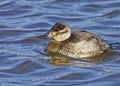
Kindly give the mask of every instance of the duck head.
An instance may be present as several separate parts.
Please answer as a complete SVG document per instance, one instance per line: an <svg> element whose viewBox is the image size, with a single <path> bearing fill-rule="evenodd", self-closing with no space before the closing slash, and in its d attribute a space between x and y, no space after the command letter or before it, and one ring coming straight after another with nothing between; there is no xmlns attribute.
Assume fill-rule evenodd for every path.
<svg viewBox="0 0 120 86"><path fill-rule="evenodd" d="M67 39L71 36L71 29L70 28L66 23L62 22L57 22L47 33L41 36L38 36L38 38L51 38L57 41L63 41Z"/></svg>

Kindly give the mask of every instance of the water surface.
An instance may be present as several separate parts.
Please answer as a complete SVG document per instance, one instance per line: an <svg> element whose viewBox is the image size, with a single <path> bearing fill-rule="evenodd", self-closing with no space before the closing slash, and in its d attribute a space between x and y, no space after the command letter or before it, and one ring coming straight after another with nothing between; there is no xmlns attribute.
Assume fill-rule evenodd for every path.
<svg viewBox="0 0 120 86"><path fill-rule="evenodd" d="M65 22L71 26L72 30L85 30L90 31L97 34L105 40L110 44L111 44L114 52L120 53L120 1L118 0L61 0L0 0L0 86L120 86L120 55L112 54L106 54L105 56L101 56L100 55L101 59L96 58L91 62L78 61L74 60L75 64L73 65L56 66L50 63L48 60L51 57L45 51L46 46L50 39L43 40L37 39L35 37L43 34L50 30L50 29L56 22L61 21ZM84 63L86 65L80 65Z"/></svg>

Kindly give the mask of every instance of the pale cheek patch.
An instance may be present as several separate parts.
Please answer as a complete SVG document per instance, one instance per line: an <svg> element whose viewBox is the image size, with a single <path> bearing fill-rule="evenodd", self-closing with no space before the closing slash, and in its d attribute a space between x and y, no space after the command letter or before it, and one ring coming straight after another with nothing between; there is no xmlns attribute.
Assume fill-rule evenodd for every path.
<svg viewBox="0 0 120 86"><path fill-rule="evenodd" d="M52 32L53 37L54 36L58 35L58 32Z"/></svg>
<svg viewBox="0 0 120 86"><path fill-rule="evenodd" d="M63 33L65 34L60 34L55 36L55 39L58 41L63 41L69 38L70 36L70 34L69 34Z"/></svg>

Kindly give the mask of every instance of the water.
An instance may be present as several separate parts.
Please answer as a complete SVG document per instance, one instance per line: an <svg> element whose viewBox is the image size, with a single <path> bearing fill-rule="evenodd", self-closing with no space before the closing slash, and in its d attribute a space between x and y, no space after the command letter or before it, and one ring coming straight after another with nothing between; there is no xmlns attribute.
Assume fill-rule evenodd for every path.
<svg viewBox="0 0 120 86"><path fill-rule="evenodd" d="M58 66L54 65L49 62L50 57L45 51L46 46L50 39L44 40L40 40L35 38L35 37L43 34L49 30L56 22L61 21L65 22L71 26L72 30L80 30L78 29L87 30L97 34L105 40L112 45L114 52L120 53L120 0L0 0L0 86L120 86L120 55L116 54L112 54L101 56L101 59L97 58L92 62L74 61L75 65L68 65Z"/></svg>

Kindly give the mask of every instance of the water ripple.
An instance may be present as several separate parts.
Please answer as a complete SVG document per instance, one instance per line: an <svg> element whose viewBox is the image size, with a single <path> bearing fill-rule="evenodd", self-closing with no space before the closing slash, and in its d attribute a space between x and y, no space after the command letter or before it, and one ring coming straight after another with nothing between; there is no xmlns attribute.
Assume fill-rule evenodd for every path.
<svg viewBox="0 0 120 86"><path fill-rule="evenodd" d="M67 85L74 86L103 86L119 86L120 70L119 66L120 64L120 44L119 46L120 38L120 16L119 18L120 12L120 1L118 0L90 0L0 0L0 86L38 86L69 86ZM91 59L88 61L77 60L69 59L74 62L74 64L61 66L56 66L49 62L50 57L46 51L47 45L50 39L42 39L35 37L41 35L45 33L50 30L53 25L58 21L62 21L68 23L73 30L87 30L97 34L105 40L112 46L113 52L106 53L98 58Z"/></svg>

